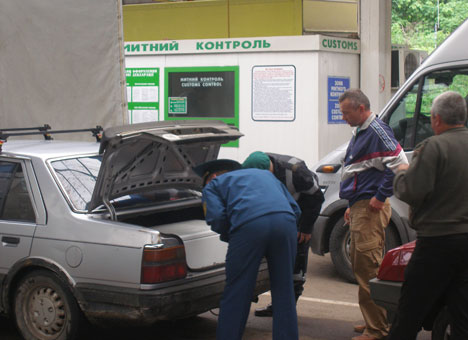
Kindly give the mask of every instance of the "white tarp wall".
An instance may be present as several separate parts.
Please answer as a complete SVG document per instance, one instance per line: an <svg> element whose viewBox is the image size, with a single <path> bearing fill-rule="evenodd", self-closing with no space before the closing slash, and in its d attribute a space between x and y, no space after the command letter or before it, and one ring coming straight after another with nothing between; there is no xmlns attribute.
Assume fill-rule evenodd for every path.
<svg viewBox="0 0 468 340"><path fill-rule="evenodd" d="M154 68L159 70L158 96L159 100L159 120L165 120L165 69L181 67L220 67L239 66L239 129L244 135L239 142L239 147L223 147L218 158L230 158L242 161L253 151L257 150L294 155L303 159L311 166L334 148L349 140L352 129L344 122L331 122L329 118L329 96L331 91L337 96L344 86L330 88L328 84L329 79L336 81L347 80L347 87L359 87L359 52L360 48L358 40L334 38L317 35L311 36L195 40L130 42L125 43L126 63L127 70ZM275 68L290 74L292 69L293 78L287 74L282 85L280 80L272 80L275 86L288 88L293 92L294 111L286 115L285 120L274 120L275 113L265 114L266 119L262 120L255 114L254 94L260 81L263 87L262 94L267 96L264 107L268 107L268 101L275 105L282 94L262 80L262 76L256 76L256 71L267 68ZM281 99L279 104L284 105L285 101ZM129 98L129 109L132 102Z"/></svg>
<svg viewBox="0 0 468 340"><path fill-rule="evenodd" d="M40 126L47 123L54 129L78 129L98 126L107 127L127 122L125 82L123 50L122 13L121 0L0 0L0 128L10 128ZM75 139L89 139L89 136L76 136Z"/></svg>

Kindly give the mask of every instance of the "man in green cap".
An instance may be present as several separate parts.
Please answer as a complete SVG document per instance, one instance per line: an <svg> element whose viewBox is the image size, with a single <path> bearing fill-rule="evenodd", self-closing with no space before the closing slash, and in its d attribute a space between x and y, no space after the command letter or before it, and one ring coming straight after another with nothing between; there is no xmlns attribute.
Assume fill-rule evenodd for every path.
<svg viewBox="0 0 468 340"><path fill-rule="evenodd" d="M319 215L324 198L323 194L319 187L317 175L307 168L306 163L302 160L292 156L256 151L249 155L242 165L243 169L250 168L256 168L271 171L277 179L285 185L289 192L298 204L302 211L301 217L298 223L297 250L295 264L293 274L293 279L296 302L302 293L306 275L309 249L312 229L316 220ZM256 310L254 315L262 317L271 317L273 313L272 303L267 306Z"/></svg>

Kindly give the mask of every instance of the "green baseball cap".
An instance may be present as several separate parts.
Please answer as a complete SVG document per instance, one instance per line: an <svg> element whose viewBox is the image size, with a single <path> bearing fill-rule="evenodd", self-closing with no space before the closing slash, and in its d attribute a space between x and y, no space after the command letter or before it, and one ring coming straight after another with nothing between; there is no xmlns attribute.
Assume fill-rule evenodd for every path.
<svg viewBox="0 0 468 340"><path fill-rule="evenodd" d="M245 160L242 165L242 168L246 169L247 168L256 168L265 170L269 170L270 168L270 159L266 153L259 151L255 151L250 154Z"/></svg>

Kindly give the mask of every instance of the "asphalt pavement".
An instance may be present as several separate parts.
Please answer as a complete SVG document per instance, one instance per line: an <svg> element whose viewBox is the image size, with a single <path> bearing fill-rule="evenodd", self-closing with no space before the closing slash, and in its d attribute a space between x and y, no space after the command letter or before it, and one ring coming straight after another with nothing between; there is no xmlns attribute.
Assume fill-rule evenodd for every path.
<svg viewBox="0 0 468 340"><path fill-rule="evenodd" d="M309 259L309 265L307 279L304 292L297 305L300 340L348 340L359 334L353 333L353 325L363 323L357 300L358 285L345 282L337 275L328 255L324 257L310 254ZM131 327L106 329L96 327L89 327L84 330L84 335L78 340L135 340L215 340L215 336L218 310L214 310L189 319L163 322L158 323L153 326L136 328ZM251 311L243 338L245 340L264 340L272 338L271 327L271 318L263 318L255 317L253 313L255 308L262 307L270 302L270 294L261 295L258 304L252 304ZM0 340L21 340L11 321L0 317ZM430 340L430 333L422 331L418 336L418 340Z"/></svg>

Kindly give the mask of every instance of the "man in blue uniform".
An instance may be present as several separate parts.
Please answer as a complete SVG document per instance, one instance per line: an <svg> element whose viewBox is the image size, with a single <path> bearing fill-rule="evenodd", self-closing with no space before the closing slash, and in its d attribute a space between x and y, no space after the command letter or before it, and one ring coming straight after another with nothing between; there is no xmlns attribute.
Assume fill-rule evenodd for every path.
<svg viewBox="0 0 468 340"><path fill-rule="evenodd" d="M242 166L233 160L217 160L202 164L193 170L204 179L203 200L207 221L212 230L220 234L220 239L229 243L226 258L226 284L221 302L217 331L217 340L241 340L248 316L261 258L266 257L268 263L273 303L280 308L273 309L273 339L293 340L298 338L297 316L296 312L293 285L291 278L296 254L297 222L300 216L300 209L285 187L269 171L256 169L235 170Z"/></svg>
<svg viewBox="0 0 468 340"><path fill-rule="evenodd" d="M317 175L310 170L304 161L296 157L272 153L266 153L259 151L255 151L248 156L242 165L243 168L257 168L271 171L279 181L284 184L301 209L302 213L298 226L297 245L297 251L293 275L293 280L296 302L303 292L306 277L308 258L308 253L313 226L320 213L321 207L324 200L324 196L319 186ZM256 309L255 315L262 317L271 317L273 313L272 303L263 308Z"/></svg>

